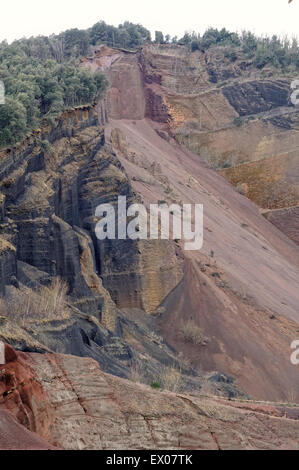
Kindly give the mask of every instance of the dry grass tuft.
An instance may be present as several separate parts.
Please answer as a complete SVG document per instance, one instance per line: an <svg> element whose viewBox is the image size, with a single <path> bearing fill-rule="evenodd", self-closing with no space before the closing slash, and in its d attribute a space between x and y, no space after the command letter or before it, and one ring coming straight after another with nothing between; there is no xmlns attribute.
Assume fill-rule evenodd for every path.
<svg viewBox="0 0 299 470"><path fill-rule="evenodd" d="M13 319L20 325L24 327L30 323L37 321L41 323L44 322L69 318L70 314L70 310L67 304L67 295L68 287L67 283L59 278L55 278L49 286L45 286L36 291L29 289L21 289L17 290L12 299L8 302L2 298L0 300L0 313Z"/></svg>
<svg viewBox="0 0 299 470"><path fill-rule="evenodd" d="M180 334L183 339L186 343L191 343L195 345L199 345L203 346L207 344L208 343L208 339L203 333L202 329L192 321L189 320L181 327Z"/></svg>
<svg viewBox="0 0 299 470"><path fill-rule="evenodd" d="M175 393L180 392L182 391L184 387L184 383L182 378L182 374L180 370L174 367L165 367L162 372L161 374L159 383L160 383L162 389L168 390Z"/></svg>
<svg viewBox="0 0 299 470"><path fill-rule="evenodd" d="M142 372L142 368L141 364L137 363L133 364L130 370L130 376L129 378L132 382L137 383L143 383L144 381L143 373Z"/></svg>

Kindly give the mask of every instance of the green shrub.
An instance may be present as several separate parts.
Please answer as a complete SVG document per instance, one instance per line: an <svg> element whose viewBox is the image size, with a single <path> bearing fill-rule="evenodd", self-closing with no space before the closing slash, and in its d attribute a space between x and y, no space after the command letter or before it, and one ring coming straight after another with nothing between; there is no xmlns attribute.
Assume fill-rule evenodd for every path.
<svg viewBox="0 0 299 470"><path fill-rule="evenodd" d="M160 389L161 387L161 385L157 382L152 382L151 385L152 388L155 389Z"/></svg>

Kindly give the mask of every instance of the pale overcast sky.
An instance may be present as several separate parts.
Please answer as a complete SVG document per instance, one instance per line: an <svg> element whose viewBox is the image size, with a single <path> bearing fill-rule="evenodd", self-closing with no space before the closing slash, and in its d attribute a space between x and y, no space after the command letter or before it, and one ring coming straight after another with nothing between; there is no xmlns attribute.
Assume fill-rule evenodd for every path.
<svg viewBox="0 0 299 470"><path fill-rule="evenodd" d="M1 1L0 14L0 40L7 39L9 42L16 38L57 33L70 28L88 28L98 21L103 20L107 23L117 25L127 20L136 23L140 23L152 31L161 30L166 34L182 36L186 30L203 32L209 26L220 28L224 26L233 31L247 29L259 34L298 35L299 7L299 0L295 0L290 4L285 0L140 0L11 0Z"/></svg>

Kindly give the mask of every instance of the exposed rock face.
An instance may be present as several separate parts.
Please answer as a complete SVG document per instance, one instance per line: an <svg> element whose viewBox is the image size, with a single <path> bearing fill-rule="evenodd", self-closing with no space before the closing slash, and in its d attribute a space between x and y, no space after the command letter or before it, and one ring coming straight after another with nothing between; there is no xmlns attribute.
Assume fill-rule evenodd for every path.
<svg viewBox="0 0 299 470"><path fill-rule="evenodd" d="M65 113L55 129L45 126L17 147L0 152L1 287L4 297L12 303L17 293L46 286L58 275L68 283L68 312L63 318L32 318L7 312L1 302L0 337L23 351L44 352L44 356L23 354L9 364L1 385L5 395L3 403L18 421L53 445L64 448L270 448L298 447L297 422L282 417L289 409L271 406L231 404L216 398L204 401L195 394L208 388L210 393L228 397L244 397L244 391L257 399L285 400L299 389L299 379L290 361L291 343L298 334L299 256L297 246L260 215L258 208L207 166L205 161L239 163L243 160L258 160L249 164L247 169L260 168L268 161L277 162L272 174L267 164L267 185L278 188L271 209L283 209L284 194L296 208L297 182L297 110L288 106L286 81L253 76L251 64L226 63L220 74L216 65L220 57L198 51L189 55L184 47L166 46L143 47L137 54L103 47L81 65L95 70L105 70L112 82L108 97L94 108L84 107ZM97 240L95 236L95 208L102 203L116 203L119 195L127 196L127 203L142 202L146 205L159 202L204 204L204 246L200 252L184 252L184 243L177 241L155 241ZM192 391L195 396L155 392L144 385L137 385L108 375L131 379L138 366L139 379L148 385L162 376L165 367L180 370L185 392ZM266 199L259 189L252 179L237 179L242 191ZM190 323L204 341L191 342L183 335L185 323ZM258 111L266 114L240 127L240 115ZM220 84L223 77L239 78L242 83ZM279 158L276 145L282 150L287 145L286 158ZM253 101L246 103L243 92L248 89ZM27 396L21 381L30 382ZM181 143L199 153L201 157L187 150ZM239 165L233 169L238 178Z"/></svg>
<svg viewBox="0 0 299 470"><path fill-rule="evenodd" d="M113 169L113 156L108 157L103 149L104 143L103 133L98 128L98 115L94 109L83 108L63 115L55 129L48 129L44 126L38 135L33 135L9 154L2 151L3 156L0 169L2 177L1 188L5 197L5 215L2 227L3 253L2 260L2 286L12 284L11 278L18 279L18 261L26 264L34 267L49 277L60 276L68 282L70 296L94 298L94 303L105 297L105 292L102 288L95 296L85 281L81 271L80 260L81 249L79 236L76 231L76 226L84 228L85 220L93 216L94 207L98 204L91 194L89 199L82 199L82 193L91 192L88 176L91 167L97 165L99 173L110 165ZM48 141L52 147L47 153L43 149L43 141ZM101 195L98 191L95 197L101 199ZM99 317L106 306L98 311ZM18 161L23 164L18 166Z"/></svg>
<svg viewBox="0 0 299 470"><path fill-rule="evenodd" d="M50 284L52 280L58 276L67 282L71 314L63 318L30 318L25 301L16 314L7 312L2 301L0 312L0 336L16 347L32 351L55 351L92 357L100 363L103 370L125 377L129 377L131 365L143 355L123 340L119 308L140 308L149 313L153 311L182 278L182 268L173 245L158 241L147 245L137 241L108 240L101 243L95 236L95 208L102 203L117 203L118 195L126 196L128 204L138 199L120 162L111 148L105 141L103 129L107 116L104 103L99 103L95 108L83 107L64 113L55 128L44 126L15 148L2 151L0 167L3 200L0 245L1 280L2 292L7 302L13 303L16 296L27 289L39 289ZM164 350L151 364L147 380L152 381L164 364L178 362L164 344L159 350ZM145 345L151 341L149 337L143 341Z"/></svg>
<svg viewBox="0 0 299 470"><path fill-rule="evenodd" d="M37 378L35 373L28 361L29 357L22 353L16 353L12 350L14 357L10 357L6 364L2 366L0 374L0 410L1 416L0 420L1 426L4 426L3 419L7 422L6 436L4 435L4 443L7 439L7 445L17 445L14 441L18 441L19 448L26 448L26 441L30 439L30 435L23 430L23 434L21 427L16 425L16 421L29 430L38 434L48 436L49 427L49 410L46 405L47 395ZM14 440L12 437L10 431L14 427L17 432ZM35 439L35 445L40 444L43 448L41 440ZM5 449L5 447L1 441L2 434L1 432L0 443ZM5 414L3 410L8 410L10 414ZM25 435L18 439L20 433ZM24 437L24 443L21 442Z"/></svg>
<svg viewBox="0 0 299 470"><path fill-rule="evenodd" d="M103 132L97 126L96 112L85 109L62 117L57 129L47 132L43 128L40 139L49 141L52 145L51 152L47 154L39 147L37 140L22 144L24 148L18 148L9 156L3 155L1 186L5 199L2 251L2 274L3 284L10 284L10 278L18 278L16 259L52 276L58 275L67 280L70 290L70 295L87 299L92 292L82 274L81 264L82 244L85 238L85 251L91 250L94 258L94 266L90 266L91 271L97 269L118 306L141 307L148 311L155 309L175 284L170 282L170 288L161 283L161 293L156 300L143 300L143 293L148 299L147 286L147 273L158 270L152 262L152 268L148 263L149 255L140 253L139 243L121 242L98 243L94 235L95 221L94 216L97 205L108 202L117 202L118 195L126 196L129 203L133 201L133 193L127 177L111 150L104 146ZM107 316L107 306L111 307L104 290L99 288L103 299L102 304L103 317ZM9 164L9 159L13 162L22 160L22 166L15 170L13 164ZM171 253L165 253L165 262ZM128 277L133 283L128 284ZM160 248L160 256L164 248ZM166 251L172 248L167 246Z"/></svg>
<svg viewBox="0 0 299 470"><path fill-rule="evenodd" d="M102 245L103 249L111 252L110 258L104 261L101 270L104 284L110 292L113 299L119 307L137 307L151 313L156 309L166 296L182 279L183 271L177 251L173 245L165 240L141 240L136 242L128 240L110 243L109 241ZM111 140L113 148L118 156L147 168L152 172L156 171L151 166L151 162L145 157L140 156L131 150L124 134L120 129L114 128L111 133ZM130 253L136 249L138 253L134 261ZM106 257L104 251L100 258ZM153 177L160 177L153 173ZM129 291L128 286L132 286Z"/></svg>
<svg viewBox="0 0 299 470"><path fill-rule="evenodd" d="M299 179L297 179L298 165L298 159L297 152L295 151L268 158L222 170L220 172L230 183L237 187L242 184L246 185L245 195L263 209L269 209L273 210L296 206L299 201Z"/></svg>
<svg viewBox="0 0 299 470"><path fill-rule="evenodd" d="M265 217L297 244L299 239L298 209L299 197L299 166L298 151L295 150L272 157L267 158L259 161L247 163L230 168L221 171L221 174L229 180L237 189L244 188L244 195L254 201L262 208L262 212Z"/></svg>
<svg viewBox="0 0 299 470"><path fill-rule="evenodd" d="M298 232L296 221L290 215L296 212L299 200L298 185L299 152L298 127L298 108L293 106L290 99L292 78L285 78L273 70L257 71L250 62L246 63L239 58L232 64L228 62L221 49L213 48L204 55L204 61L201 52L185 53L185 62L180 61L180 71L185 70L185 80L189 81L191 89L185 87L183 93L178 92L178 82L182 82L180 73L174 72L171 64L177 61L179 53L174 54L173 50L167 46L161 49L152 49L143 54L151 58L147 62L147 74L153 73L160 77L159 85L155 85L156 91L168 108L168 121L177 140L207 160L209 165L215 168L227 168L220 173L239 189L243 186L247 188L245 195L255 202L263 209L287 209L266 217L297 244ZM196 84L190 71L195 63L198 68ZM159 59L164 54L164 60Z"/></svg>
<svg viewBox="0 0 299 470"><path fill-rule="evenodd" d="M101 373L97 364L81 358L79 365L76 358L64 356L53 361L45 356L35 369L42 382L50 384L47 388L50 392L50 402L57 410L51 433L51 441L66 449L175 449L185 448L190 449L274 448L298 448L298 436L299 428L298 421L293 421L273 418L261 412L258 427L256 417L253 413L224 404L198 398L164 393L156 393L143 386L126 382ZM64 380L72 385L59 391ZM68 408L72 404L74 418L70 417ZM267 438L267 428L269 424L273 430ZM217 422L217 418L221 420L221 424Z"/></svg>
<svg viewBox="0 0 299 470"><path fill-rule="evenodd" d="M223 88L223 93L226 98L240 116L244 116L256 114L263 112L269 111L274 108L286 106L290 106L290 81L284 80L265 80L263 81L252 81L237 85L227 86Z"/></svg>
<svg viewBox="0 0 299 470"><path fill-rule="evenodd" d="M204 203L204 248L198 253L183 252L181 243L175 246L179 256L184 262L184 279L170 293L163 302L159 320L161 334L174 349L197 366L207 371L216 369L238 378L238 384L253 396L276 399L287 394L287 390L298 388L298 379L290 362L290 343L296 334L298 295L298 252L293 244L274 228L264 221L257 208L208 169L199 157L187 151L175 142L173 138L196 151L198 141L205 159L220 163L227 160L237 162L251 158L262 160L267 151L278 160L276 143L282 149L287 145L295 151L298 145L298 133L294 131L297 110L288 106L286 80L261 77L251 64L233 63L214 54L190 53L183 47L163 46L144 46L139 52L140 72L143 80L137 93L146 97L145 121L127 114L127 119L123 119L123 110L106 127L106 135L132 182L135 191L147 206L160 200L181 203ZM249 120L248 125L239 127L237 103L227 99L223 90L228 86L249 87L260 108L268 98L271 110L263 113L264 120ZM210 341L204 347L188 345L182 338L182 326L189 321L196 325ZM241 83L212 84L210 71L213 65L220 65L229 76L240 77ZM123 96L121 101L126 102L130 93L124 85L120 86L117 61L113 61L109 71L112 82ZM284 378L274 370L273 357L280 362L279 368L284 371ZM131 56L124 52L121 61L131 63ZM286 320L287 335L282 340L281 329ZM243 182L242 193L250 190L250 186ZM237 327L234 318L238 318L238 334L230 334ZM291 130L287 132L286 120L292 121ZM115 98L110 94L111 107ZM148 96L158 97L152 102Z"/></svg>
<svg viewBox="0 0 299 470"><path fill-rule="evenodd" d="M298 206L298 162L299 142L298 125L299 119L298 108L291 103L291 77L286 78L273 69L257 70L251 62L237 56L233 62L226 56L223 48L211 48L205 53L200 51L190 52L186 48L169 45L143 47L140 55L147 106L146 116L157 122L165 124L165 128L182 144L205 159L215 169L228 168L221 173L236 186L244 184L248 186L247 196L265 209ZM281 166L275 174L273 166L277 167L277 163ZM255 180L252 170L256 167ZM291 226L285 233L292 231ZM256 186L260 194L256 195ZM292 182L287 175L292 175ZM239 173L238 180L235 173Z"/></svg>
<svg viewBox="0 0 299 470"><path fill-rule="evenodd" d="M117 378L102 372L96 362L90 359L61 355L31 355L19 354L18 360L7 367L6 378L6 389L11 391L7 376L14 377L15 388L11 393L0 399L0 427L5 427L5 432L0 434L0 448L51 448L51 444L60 448L77 450L90 449L204 449L208 450L243 449L298 449L299 427L299 409L267 404L244 403L183 394L155 391L146 386ZM22 408L26 408L31 420L22 423L24 427L12 420L13 413L22 421ZM3 378L0 378L0 385L3 391ZM36 430L41 438L31 432Z"/></svg>
<svg viewBox="0 0 299 470"><path fill-rule="evenodd" d="M299 201L298 190L298 150L299 146L298 133L298 110L290 101L292 79L275 76L275 71L270 69L262 72L255 69L252 63L239 58L232 62L228 60L221 48L212 48L205 53L198 51L191 53L184 48L168 45L144 47L141 51L139 57L143 75L146 100L146 117L165 125L167 130L181 143L204 158L213 168L232 167L221 172L230 182L239 188L246 187L244 194L264 209L288 208L297 206ZM296 242L298 235L293 233L295 225L287 218L285 210L283 220L277 221L281 211L269 219Z"/></svg>

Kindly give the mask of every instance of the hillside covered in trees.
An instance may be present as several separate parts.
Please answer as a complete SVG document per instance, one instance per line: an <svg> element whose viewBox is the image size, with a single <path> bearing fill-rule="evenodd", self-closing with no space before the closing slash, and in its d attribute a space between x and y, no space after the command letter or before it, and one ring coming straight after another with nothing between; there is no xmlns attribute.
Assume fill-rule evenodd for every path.
<svg viewBox="0 0 299 470"><path fill-rule="evenodd" d="M93 46L100 44L129 49L135 49L147 42L152 42L150 31L140 25L127 22L116 27L101 21L86 30L72 29L57 35L45 36L16 40L10 45L4 41L0 45L0 79L4 82L6 94L6 103L0 107L0 147L10 145L20 140L32 129L38 127L42 118L47 118L51 123L65 109L78 105L91 103L104 94L108 84L103 74L92 74L87 70L78 67L79 57L91 54ZM186 46L190 51L200 50L204 51L214 47L221 47L225 49L225 54L233 63L240 54L252 60L258 70L270 65L284 71L299 67L299 49L297 40L281 39L275 36L271 38L258 38L248 31L240 34L230 32L225 29L219 30L210 28L202 35L195 33L186 33L183 38L171 37L157 30L153 42L161 44L171 43Z"/></svg>
<svg viewBox="0 0 299 470"><path fill-rule="evenodd" d="M271 37L258 37L250 32L244 31L240 34L230 32L224 28L220 30L210 28L201 36L195 33L186 33L182 39L178 41L181 44L186 44L194 51L200 49L204 51L212 47L219 46L225 48L226 55L234 62L237 58L238 53L243 54L245 58L253 60L253 64L259 69L263 68L267 65L271 65L278 68L287 71L289 67L295 67L299 69L299 52L298 39L294 38L290 39L286 37L282 39L275 35Z"/></svg>

